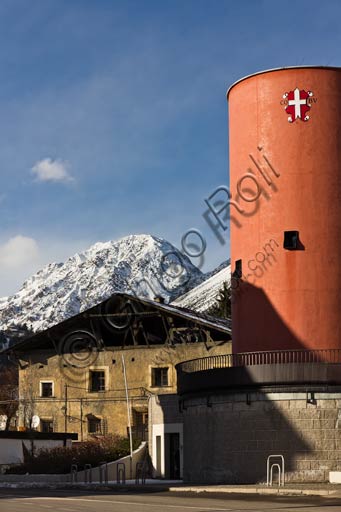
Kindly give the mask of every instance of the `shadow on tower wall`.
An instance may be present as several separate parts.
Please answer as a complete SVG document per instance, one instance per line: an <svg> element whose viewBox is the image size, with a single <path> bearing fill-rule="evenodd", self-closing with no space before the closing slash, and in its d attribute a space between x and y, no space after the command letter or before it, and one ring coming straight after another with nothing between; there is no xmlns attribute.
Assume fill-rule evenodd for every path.
<svg viewBox="0 0 341 512"><path fill-rule="evenodd" d="M301 482L313 481L320 482L328 480L330 470L340 470L341 453L340 449L341 435L338 407L341 403L335 396L314 398L314 394L341 383L339 364L325 364L326 356L316 357L314 363L284 363L260 364L255 362L245 366L221 367L218 359L212 361L211 369L203 369L178 364L178 392L183 412L184 430L184 478L191 482L230 483L254 483L266 481L266 463L268 455L281 454L285 457L286 481ZM233 317L237 323L232 334L240 336L239 328L248 333L248 347L252 347L255 339L255 350L261 345L263 350L294 349L305 349L302 343L279 315L262 289L243 282L239 292L243 294L243 310ZM271 334L265 341L261 338L265 326ZM247 321L247 325L239 324L238 314Z"/></svg>
<svg viewBox="0 0 341 512"><path fill-rule="evenodd" d="M275 308L262 288L253 285L241 279L233 278L237 285L233 292L232 301L232 309L234 344L238 348L237 352L255 351L262 350L305 349L303 341L299 339L284 321Z"/></svg>

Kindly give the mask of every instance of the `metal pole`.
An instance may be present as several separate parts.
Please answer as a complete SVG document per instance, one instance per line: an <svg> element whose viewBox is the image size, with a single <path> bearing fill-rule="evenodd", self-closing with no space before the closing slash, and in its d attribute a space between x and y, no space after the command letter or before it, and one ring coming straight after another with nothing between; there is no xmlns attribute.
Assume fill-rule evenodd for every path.
<svg viewBox="0 0 341 512"><path fill-rule="evenodd" d="M67 432L67 409L68 391L68 386L69 385L65 384L65 414L64 431Z"/></svg>
<svg viewBox="0 0 341 512"><path fill-rule="evenodd" d="M83 400L84 399L80 398L80 416L81 426L80 424L81 432L81 441L83 441Z"/></svg>
<svg viewBox="0 0 341 512"><path fill-rule="evenodd" d="M125 355L121 354L124 377L125 388L126 396L127 409L128 425L129 432L130 450L130 478L132 478L132 455L133 449L132 436L131 421L130 408L128 391L127 382L126 369L124 356Z"/></svg>

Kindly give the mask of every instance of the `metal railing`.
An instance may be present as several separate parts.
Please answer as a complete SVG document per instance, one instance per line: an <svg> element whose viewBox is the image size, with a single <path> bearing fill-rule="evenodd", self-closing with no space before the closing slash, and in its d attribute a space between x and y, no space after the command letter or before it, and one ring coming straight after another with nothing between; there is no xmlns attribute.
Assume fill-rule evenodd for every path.
<svg viewBox="0 0 341 512"><path fill-rule="evenodd" d="M78 480L78 466L77 464L73 464L72 463L70 472L71 476L71 483L76 483Z"/></svg>
<svg viewBox="0 0 341 512"><path fill-rule="evenodd" d="M258 352L250 352L235 354L219 355L182 362L177 365L177 370L183 373L191 373L221 368L240 367L257 365L276 364L291 364L295 363L302 364L314 363L341 364L341 349L332 349L304 350L298 349L296 350L264 351Z"/></svg>
<svg viewBox="0 0 341 512"><path fill-rule="evenodd" d="M124 463L119 463L121 462L117 463L116 470L117 484L125 484L126 482L126 468Z"/></svg>
<svg viewBox="0 0 341 512"><path fill-rule="evenodd" d="M99 466L99 477L100 483L108 484L108 464L105 460L104 462L101 462Z"/></svg>
<svg viewBox="0 0 341 512"><path fill-rule="evenodd" d="M84 469L84 482L87 483L92 483L92 468L91 464L85 464Z"/></svg>
<svg viewBox="0 0 341 512"><path fill-rule="evenodd" d="M135 483L144 485L146 482L146 466L145 461L141 462L137 462L136 465L136 474Z"/></svg>

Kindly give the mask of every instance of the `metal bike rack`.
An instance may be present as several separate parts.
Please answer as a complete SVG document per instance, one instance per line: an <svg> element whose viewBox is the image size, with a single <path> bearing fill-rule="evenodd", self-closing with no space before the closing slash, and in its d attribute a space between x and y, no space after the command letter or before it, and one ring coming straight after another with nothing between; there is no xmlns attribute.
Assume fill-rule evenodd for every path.
<svg viewBox="0 0 341 512"><path fill-rule="evenodd" d="M284 456L282 455L276 454L278 455L272 455L268 456L267 461L267 486L272 486L273 478L273 469L277 467L279 476L278 483L279 486L284 486L285 474L285 463ZM275 458L279 459L281 460L281 464L277 463L273 463L270 468L270 460Z"/></svg>
<svg viewBox="0 0 341 512"><path fill-rule="evenodd" d="M107 462L101 462L99 468L99 475L100 483L104 483L107 484L108 482L108 466Z"/></svg>
<svg viewBox="0 0 341 512"><path fill-rule="evenodd" d="M78 473L78 468L77 464L72 464L71 467L71 482L73 483L77 482L78 478L77 471Z"/></svg>
<svg viewBox="0 0 341 512"><path fill-rule="evenodd" d="M126 482L126 468L124 463L117 463L116 470L117 480L117 484L125 484Z"/></svg>
<svg viewBox="0 0 341 512"><path fill-rule="evenodd" d="M137 462L136 465L136 476L135 483L138 484L140 483L140 479L143 485L146 483L145 466L144 462Z"/></svg>
<svg viewBox="0 0 341 512"><path fill-rule="evenodd" d="M91 464L85 464L84 469L84 479L85 483L92 483L92 468Z"/></svg>

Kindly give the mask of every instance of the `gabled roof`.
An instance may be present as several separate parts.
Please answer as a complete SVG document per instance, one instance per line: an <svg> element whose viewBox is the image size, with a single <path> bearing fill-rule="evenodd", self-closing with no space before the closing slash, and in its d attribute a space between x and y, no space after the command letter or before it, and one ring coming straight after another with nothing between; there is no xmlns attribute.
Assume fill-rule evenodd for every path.
<svg viewBox="0 0 341 512"><path fill-rule="evenodd" d="M161 310L177 315L181 317L193 320L200 324L227 333L231 335L231 320L214 317L205 313L196 312L187 308L176 306L173 304L169 304L159 303L155 301L148 299L137 299L146 304L150 304L157 307ZM130 297L129 294L125 296Z"/></svg>
<svg viewBox="0 0 341 512"><path fill-rule="evenodd" d="M55 341L61 339L66 333L70 332L74 329L91 328L94 321L109 316L105 314L106 308L113 300L118 299L125 301L125 304L134 304L140 307L142 311L135 311L132 315L137 317L141 316L141 321L148 321L148 317L165 316L170 317L178 324L182 322L188 326L196 327L222 334L224 339L231 339L231 321L213 317L209 315L192 311L185 308L159 302L145 298L141 298L125 293L115 293L107 299L89 309L63 321L45 330L34 334L0 352L0 355L9 354L15 352L22 352L43 349L55 348L56 344ZM123 317L128 317L130 313L118 313L117 315Z"/></svg>

